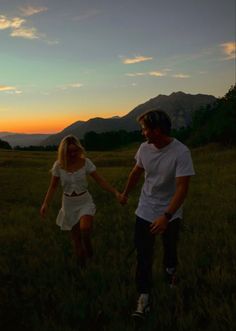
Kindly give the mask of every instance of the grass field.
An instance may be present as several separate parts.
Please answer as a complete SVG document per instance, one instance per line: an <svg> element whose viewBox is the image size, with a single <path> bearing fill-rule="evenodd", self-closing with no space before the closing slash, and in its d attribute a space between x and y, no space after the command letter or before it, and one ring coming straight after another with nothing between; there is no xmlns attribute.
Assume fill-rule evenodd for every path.
<svg viewBox="0 0 236 331"><path fill-rule="evenodd" d="M53 331L90 331L94 330L115 331L129 331L134 329L130 316L136 301L134 278L135 264L135 254L133 250L133 241L134 211L137 204L139 186L125 207L120 206L111 195L100 189L93 181L88 182L97 207L93 237L95 255L94 259L85 271L79 272L76 266L69 234L59 230L55 223L55 219L60 206L61 192L58 191L52 204L46 221L42 221L39 216L39 210L50 179L49 170L56 156L54 152L29 152L0 150L0 329L4 331L10 330ZM227 331L236 330L236 256L235 252L236 242L235 178L236 160L236 150L215 145L192 150L196 175L192 180L189 194L185 205L179 252L179 283L176 289L169 289L163 281L161 261L162 251L159 237L156 241L154 272L155 289L153 295L153 311L141 329L147 331L190 331L206 330L211 331ZM97 166L99 172L121 191L133 162L133 158L137 145L129 148L111 152L91 152L87 154ZM101 319L96 318L102 311Z"/></svg>

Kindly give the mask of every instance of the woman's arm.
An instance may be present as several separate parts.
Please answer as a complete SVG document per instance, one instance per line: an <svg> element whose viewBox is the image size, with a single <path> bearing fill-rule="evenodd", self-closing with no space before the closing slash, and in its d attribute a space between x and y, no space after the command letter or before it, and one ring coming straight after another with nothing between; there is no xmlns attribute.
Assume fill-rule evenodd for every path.
<svg viewBox="0 0 236 331"><path fill-rule="evenodd" d="M97 171L93 171L90 175L98 184L100 187L109 192L115 195L117 199L119 199L120 193L108 182L100 175L99 175Z"/></svg>
<svg viewBox="0 0 236 331"><path fill-rule="evenodd" d="M48 207L50 201L51 201L58 186L59 181L59 177L53 176L52 175L48 190L44 199L44 201L41 207L40 212L41 216L44 217L45 217Z"/></svg>

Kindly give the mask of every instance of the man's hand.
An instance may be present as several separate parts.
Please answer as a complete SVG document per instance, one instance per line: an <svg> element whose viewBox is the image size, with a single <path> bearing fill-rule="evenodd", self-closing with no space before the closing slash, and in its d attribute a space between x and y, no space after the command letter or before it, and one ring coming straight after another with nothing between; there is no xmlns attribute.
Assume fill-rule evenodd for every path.
<svg viewBox="0 0 236 331"><path fill-rule="evenodd" d="M168 220L165 215L163 215L159 217L150 225L150 230L151 234L162 234L164 233L166 229L168 224Z"/></svg>
<svg viewBox="0 0 236 331"><path fill-rule="evenodd" d="M123 192L121 195L120 193L119 200L119 201L121 205L125 205L127 203L128 199L128 198Z"/></svg>

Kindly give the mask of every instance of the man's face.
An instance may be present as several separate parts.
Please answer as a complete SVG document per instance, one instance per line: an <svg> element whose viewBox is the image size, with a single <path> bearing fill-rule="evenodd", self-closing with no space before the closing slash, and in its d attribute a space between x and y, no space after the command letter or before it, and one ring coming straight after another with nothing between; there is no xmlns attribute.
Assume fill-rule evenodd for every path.
<svg viewBox="0 0 236 331"><path fill-rule="evenodd" d="M149 143L155 143L158 138L158 131L160 130L156 129L151 129L144 125L146 124L142 123L141 124L141 128L142 134L146 139L148 142Z"/></svg>

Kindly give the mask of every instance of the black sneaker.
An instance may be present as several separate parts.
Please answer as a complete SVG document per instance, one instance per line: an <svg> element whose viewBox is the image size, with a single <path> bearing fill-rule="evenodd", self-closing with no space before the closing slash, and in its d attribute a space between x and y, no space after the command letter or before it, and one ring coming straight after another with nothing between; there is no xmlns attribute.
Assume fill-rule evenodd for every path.
<svg viewBox="0 0 236 331"><path fill-rule="evenodd" d="M139 299L138 297L137 307L135 311L133 312L132 317L136 319L144 319L146 315L150 310L149 297L149 295L145 293L146 294L140 294Z"/></svg>

